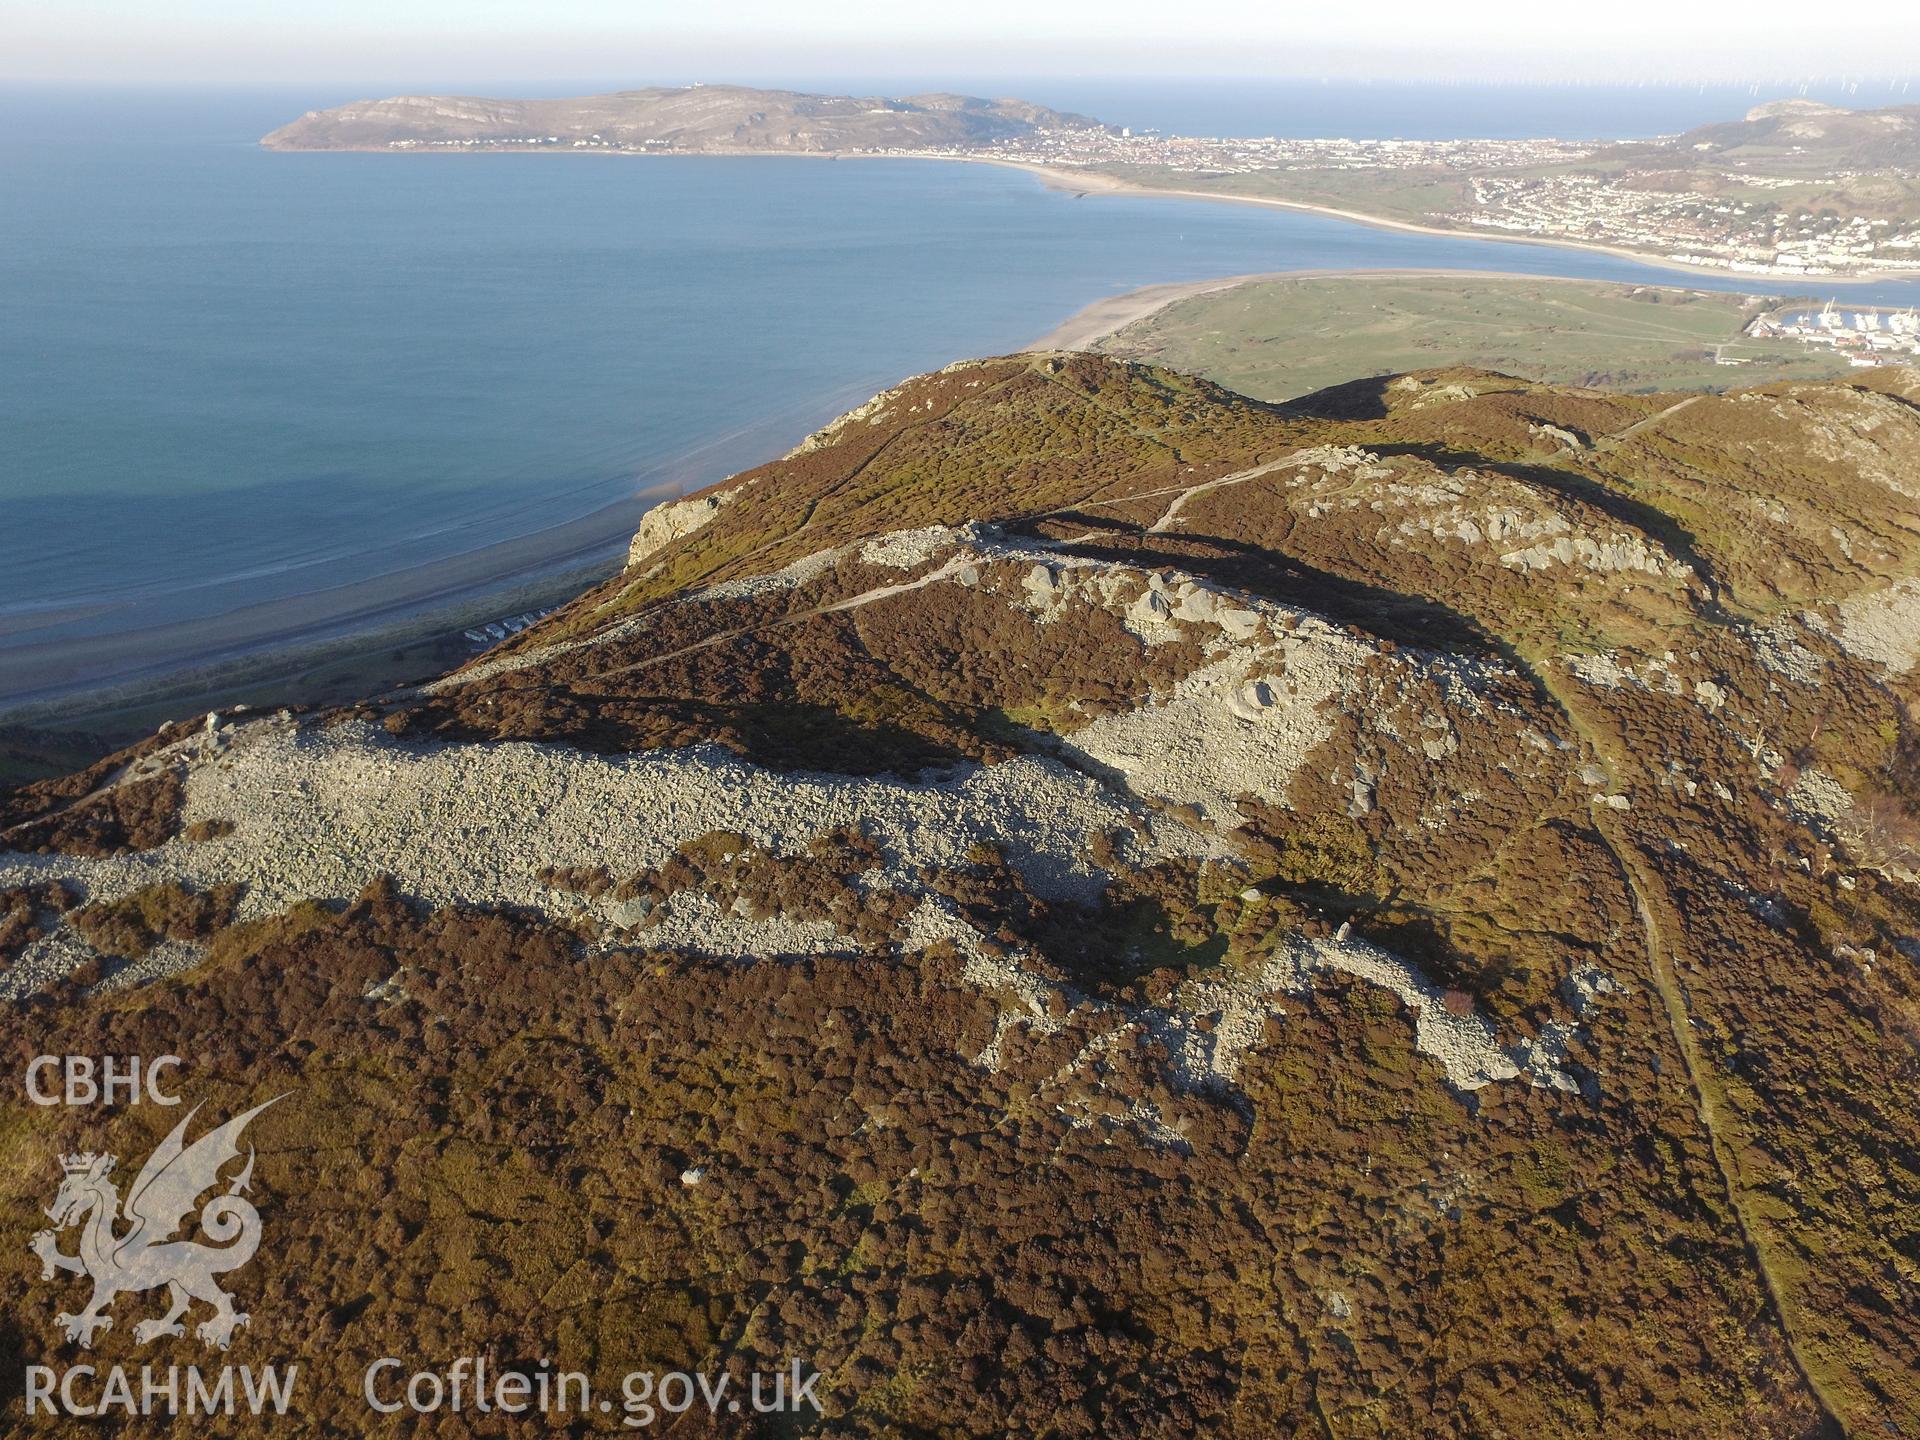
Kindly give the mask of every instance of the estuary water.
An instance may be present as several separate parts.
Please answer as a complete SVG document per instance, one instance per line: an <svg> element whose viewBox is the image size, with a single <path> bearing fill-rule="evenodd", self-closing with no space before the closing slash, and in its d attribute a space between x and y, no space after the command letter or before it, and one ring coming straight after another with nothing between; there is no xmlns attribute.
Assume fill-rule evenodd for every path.
<svg viewBox="0 0 1920 1440"><path fill-rule="evenodd" d="M1146 284L1291 268L1454 267L1679 283L1671 272L1580 251L1404 234L1252 207L1133 196L1074 197L1010 168L922 161L264 153L254 140L301 110L348 96L40 93L0 93L0 699L4 701L351 620L610 545L652 494L693 487L768 458L880 387L956 358L1016 350L1089 301ZM1920 286L1849 288L1858 299L1911 304Z"/></svg>

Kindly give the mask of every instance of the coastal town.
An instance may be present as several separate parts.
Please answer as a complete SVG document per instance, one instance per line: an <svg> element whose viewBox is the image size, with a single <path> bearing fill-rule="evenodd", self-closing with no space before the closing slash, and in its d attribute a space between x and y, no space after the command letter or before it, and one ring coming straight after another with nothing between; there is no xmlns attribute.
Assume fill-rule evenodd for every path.
<svg viewBox="0 0 1920 1440"><path fill-rule="evenodd" d="M1225 194L1369 213L1378 206L1382 218L1436 228L1596 245L1739 274L1816 277L1884 273L1920 275L1920 218L1859 215L1796 203L1797 179L1738 169L1690 173L1681 189L1658 156L1644 167L1581 167L1596 157L1596 143L1552 139L1308 139L1275 137L1212 139L1088 123L1035 128L1024 134L977 144L857 147L842 154L980 160L1088 173L1158 188L1219 185ZM398 151L532 150L638 154L704 153L711 147L658 137L632 141L607 133L392 139L387 148ZM1382 193L1394 176L1406 179L1399 196ZM1339 205L1327 198L1351 189L1351 199Z"/></svg>
<svg viewBox="0 0 1920 1440"><path fill-rule="evenodd" d="M1472 205L1444 216L1468 227L1656 252L1680 262L1750 274L1822 276L1868 271L1920 271L1920 223L1783 208L1768 203L1638 187L1628 178L1591 174L1475 176L1471 179ZM1752 186L1754 177L1742 176L1741 183Z"/></svg>
<svg viewBox="0 0 1920 1440"><path fill-rule="evenodd" d="M1844 309L1835 300L1819 309L1797 308L1763 314L1750 323L1744 332L1755 339L1788 340L1829 349L1846 356L1851 364L1861 368L1920 360L1920 310Z"/></svg>
<svg viewBox="0 0 1920 1440"><path fill-rule="evenodd" d="M1660 161L1646 167L1574 169L1596 156L1594 143L1553 140L1204 139L1075 130L1042 133L994 147L1001 158L1022 163L1189 177L1196 187L1226 181L1234 194L1313 203L1328 190L1356 180L1349 209L1362 210L1381 196L1379 171L1404 175L1409 198L1426 197L1425 206L1395 202L1388 217L1430 226L1596 245L1650 254L1686 264L1754 275L1838 276L1883 272L1920 274L1920 218L1859 215L1795 204L1796 179L1733 169L1673 189L1673 172ZM1247 188L1264 179L1272 190Z"/></svg>

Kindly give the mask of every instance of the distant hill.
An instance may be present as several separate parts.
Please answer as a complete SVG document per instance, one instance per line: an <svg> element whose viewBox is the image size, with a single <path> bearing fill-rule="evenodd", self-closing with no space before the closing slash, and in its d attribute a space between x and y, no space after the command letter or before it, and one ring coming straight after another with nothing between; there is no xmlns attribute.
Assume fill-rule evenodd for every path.
<svg viewBox="0 0 1920 1440"><path fill-rule="evenodd" d="M561 148L647 148L683 151L773 151L802 152L984 145L1046 129L1099 129L1098 121L1021 101L934 93L903 98L833 96L717 85L633 90L585 97L525 100L451 96L405 96L359 102L309 113L262 138L264 147L283 150L385 149L398 145L532 145Z"/></svg>
<svg viewBox="0 0 1920 1440"><path fill-rule="evenodd" d="M1767 103L1750 110L1742 120L1703 125L1671 139L1644 146L1620 147L1619 154L1665 149L1718 165L1765 161L1771 170L1784 166L1827 172L1851 170L1920 169L1920 105L1856 111L1807 100L1791 99Z"/></svg>

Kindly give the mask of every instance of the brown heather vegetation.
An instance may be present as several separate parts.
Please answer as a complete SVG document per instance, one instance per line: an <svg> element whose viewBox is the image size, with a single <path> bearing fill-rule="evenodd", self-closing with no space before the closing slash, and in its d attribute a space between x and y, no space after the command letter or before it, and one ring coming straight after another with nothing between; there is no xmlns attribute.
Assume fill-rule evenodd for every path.
<svg viewBox="0 0 1920 1440"><path fill-rule="evenodd" d="M142 760L188 737L196 727L190 722L162 727L156 735L74 774L0 790L0 844L19 851L97 856L151 848L165 842L174 832L181 795L180 775L170 767L135 779L126 773Z"/></svg>
<svg viewBox="0 0 1920 1440"><path fill-rule="evenodd" d="M1635 792L1635 808L1609 823L1649 878L1644 889L1658 943L1671 949L1706 1102L1720 1117L1731 1190L1754 1243L1764 1252L1807 1368L1844 1414L1920 1414L1920 1208L1920 991L1910 947L1920 928L1920 890L1867 872L1848 889L1837 886L1823 849L1756 796L1733 813ZM1801 752L1839 767L1843 756L1871 754L1891 704L1885 691L1839 655L1818 706L1777 717L1806 736ZM1673 731L1680 729L1691 769L1707 774L1736 762L1725 737L1647 696L1617 698L1592 721L1617 746L1674 750ZM1677 828L1688 840L1685 850L1669 844Z"/></svg>
<svg viewBox="0 0 1920 1440"><path fill-rule="evenodd" d="M72 910L79 902L77 896L60 880L0 890L0 964L8 964L21 953L28 943L47 932L56 918Z"/></svg>
<svg viewBox="0 0 1920 1440"><path fill-rule="evenodd" d="M183 793L179 771L169 768L143 779L118 784L98 795L88 797L11 828L6 834L9 847L28 852L59 853L94 857L150 849L163 843L174 834Z"/></svg>
<svg viewBox="0 0 1920 1440"><path fill-rule="evenodd" d="M830 924L872 952L887 954L900 923L915 906L914 898L883 888L859 888L854 879L882 864L878 848L853 825L812 837L806 854L781 856L733 832L713 832L682 844L666 865L627 877L608 891L616 901L637 906L648 916L630 929L645 930L661 916L666 900L693 889L713 900L720 911L759 921L774 918ZM602 877L590 875L583 893L593 894Z"/></svg>
<svg viewBox="0 0 1920 1440"><path fill-rule="evenodd" d="M715 831L645 872L549 865L542 883L632 917L627 927L410 903L390 886L239 925L219 892L143 891L72 917L120 950L164 936L205 941L203 964L137 992L85 994L85 972L0 1021L12 1052L160 1053L192 1042L195 1094L219 1113L292 1089L258 1129L270 1243L251 1267L237 1361L301 1360L314 1434L364 1435L357 1374L373 1355L555 1357L606 1382L627 1368L771 1368L798 1354L824 1370L834 1436L1893 1436L1920 1417L1920 890L1891 854L1920 814L1920 684L1836 643L1839 602L1920 573L1920 384L1893 372L1716 397L1598 395L1458 369L1358 383L1274 408L1173 373L1079 356L991 360L923 378L803 453L738 477L714 519L455 676L450 686L360 708L404 741L538 740L609 753L712 742L771 768L919 775L1065 749L1077 730L1161 695L1209 659L1191 634L1149 645L1098 604L1046 622L1017 599L1026 561L833 609L916 575L861 560L857 542L899 528L978 522L1078 559L1183 573L1323 616L1365 647L1349 703L1282 797L1244 794L1225 816L1097 774L1135 809L1218 838L1234 859L1147 861L1128 829L1087 835L1086 854L1112 876L1094 907L1043 898L996 843L941 866L882 854L855 828L781 851ZM1263 1023L1224 1094L1189 1083L1145 1014L1262 970L1287 945L1344 931L1417 963L1449 1013L1485 1017L1505 1044L1556 1044L1575 1091L1512 1081L1457 1093L1388 989L1322 970ZM92 854L164 842L178 825L178 768L116 784L127 755L0 799L0 844ZM4 1246L22 1254L61 1147L142 1152L167 1126L157 1111L111 1117L13 1111ZM737 916L827 921L861 954L739 962L648 946L660 904L693 891ZM905 947L898 922L924 894L971 921L981 953L1051 983L1044 1026L1005 1026L1016 1005L966 979L954 946ZM51 1297L23 1264L4 1282L17 1359L52 1357ZM1530 537L1595 537L1646 565L1507 564ZM0 934L29 944L74 897L7 891ZM1861 802L1849 823L1805 815L1796 786L1823 776ZM705 593L834 547L848 547L789 587ZM469 1414L391 1433L506 1433ZM1473 543L1494 510L1525 535ZM1603 973L1619 988L1577 1006L1581 977ZM135 1359L124 1323L97 1358ZM1199 1034L1228 1022L1196 1001Z"/></svg>
<svg viewBox="0 0 1920 1440"><path fill-rule="evenodd" d="M119 899L92 903L72 913L72 925L103 955L137 960L163 940L187 941L208 939L231 923L241 889L236 885L226 885L207 892L194 893L172 882L151 886Z"/></svg>
<svg viewBox="0 0 1920 1440"><path fill-rule="evenodd" d="M1054 1078L1096 1017L1069 1015L1064 1036L1017 1051L997 1075L966 1061L993 1033L993 1006L936 950L904 961L769 961L746 967L634 950L583 960L572 936L495 913L417 910L378 886L339 914L311 910L223 935L199 970L110 1002L50 997L0 1025L6 1053L161 1053L189 1028L196 1095L221 1114L289 1089L294 1098L257 1125L257 1185L272 1239L247 1272L253 1325L235 1340L233 1362L299 1361L308 1434L365 1435L358 1372L377 1355L560 1355L610 1386L629 1367L773 1368L799 1354L826 1372L830 1434L1295 1434L1317 1414L1337 1433L1598 1433L1627 1413L1641 1434L1802 1434L1813 1422L1712 1191L1711 1168L1685 1098L1644 1070L1613 1104L1570 1107L1543 1091L1504 1090L1473 1115L1412 1049L1410 1017L1377 988L1331 981L1295 1006L1250 1067L1246 1111L1168 1089L1150 1050L1110 1052L1101 1076ZM108 1143L129 1157L155 1142L172 1117L148 1107L113 1116L36 1112L15 1119L23 1155ZM19 1266L4 1283L16 1365L52 1358L46 1292ZM1178 1152L1114 1122L1070 1123L1055 1105L1078 1094L1149 1103L1184 1137ZM53 1177L51 1163L10 1169L3 1244L22 1250ZM138 1363L124 1324L101 1338L93 1361ZM506 1434L472 1413L410 1434Z"/></svg>

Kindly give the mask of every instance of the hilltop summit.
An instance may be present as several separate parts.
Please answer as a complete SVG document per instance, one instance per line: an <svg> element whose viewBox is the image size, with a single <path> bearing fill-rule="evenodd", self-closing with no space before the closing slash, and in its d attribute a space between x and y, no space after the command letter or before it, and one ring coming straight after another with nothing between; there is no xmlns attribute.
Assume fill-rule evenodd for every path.
<svg viewBox="0 0 1920 1440"><path fill-rule="evenodd" d="M1742 119L1752 122L1774 119L1782 117L1810 117L1840 115L1852 113L1845 108L1803 98L1786 98L1761 104L1750 109Z"/></svg>
<svg viewBox="0 0 1920 1440"><path fill-rule="evenodd" d="M639 150L823 152L928 147L973 147L1046 129L1098 129L1098 122L1015 99L991 100L942 92L901 98L833 96L728 85L700 85L674 88L648 88L575 98L522 100L456 96L401 96L313 111L263 137L261 145L276 150L378 149L448 147L618 148Z"/></svg>
<svg viewBox="0 0 1920 1440"><path fill-rule="evenodd" d="M16 1053L191 1053L199 1081L241 1098L293 1089L280 1146L258 1157L281 1247L260 1257L278 1336L327 1395L357 1396L352 1358L433 1336L592 1368L815 1365L833 1433L1781 1435L1889 1433L1920 1405L1920 849L1920 377L1899 370L1722 395L1617 395L1452 369L1361 381L1276 407L1155 367L1048 352L964 363L893 388L780 459L663 509L636 540L629 568L515 639L432 683L327 712L197 717L81 774L0 799L0 935ZM8 1191L23 1247L41 1180L15 1171Z"/></svg>
<svg viewBox="0 0 1920 1440"><path fill-rule="evenodd" d="M1854 170L1910 170L1920 166L1920 105L1853 110L1795 97L1767 103L1751 109L1741 121L1703 125L1678 136L1669 146L1683 157L1696 154L1717 161L1764 163L1793 172L1831 174Z"/></svg>

